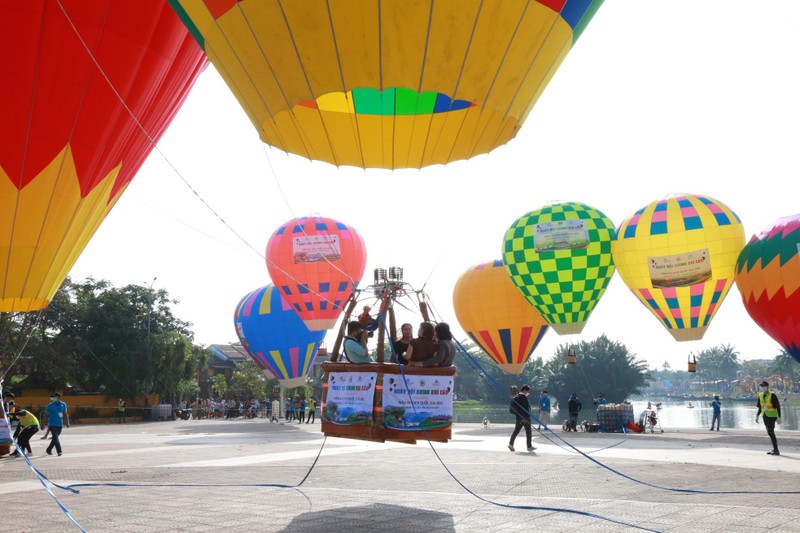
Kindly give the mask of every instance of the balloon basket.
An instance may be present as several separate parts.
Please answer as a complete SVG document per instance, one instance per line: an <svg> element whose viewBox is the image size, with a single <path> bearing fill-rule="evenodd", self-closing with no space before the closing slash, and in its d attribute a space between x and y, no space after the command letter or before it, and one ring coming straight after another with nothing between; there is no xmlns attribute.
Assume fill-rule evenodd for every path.
<svg viewBox="0 0 800 533"><path fill-rule="evenodd" d="M321 430L326 436L377 442L395 442L413 444L418 440L447 443L451 438L452 414L452 391L448 391L449 398L445 407L449 408L450 422L442 427L428 427L424 430L408 429L397 429L387 426L384 422L384 376L396 376L399 384L403 381L403 374L408 377L426 376L418 382L427 383L434 388L438 378L449 378L455 375L456 367L446 367L428 368L403 366L402 373L399 365L378 363L358 364L339 362L326 362L321 365L324 372L321 418ZM329 387L332 372L337 376L360 377L370 376L364 380L375 378L375 389L372 399L370 416L355 423L335 423L328 418L326 408L329 403ZM349 386L356 389L358 385Z"/></svg>

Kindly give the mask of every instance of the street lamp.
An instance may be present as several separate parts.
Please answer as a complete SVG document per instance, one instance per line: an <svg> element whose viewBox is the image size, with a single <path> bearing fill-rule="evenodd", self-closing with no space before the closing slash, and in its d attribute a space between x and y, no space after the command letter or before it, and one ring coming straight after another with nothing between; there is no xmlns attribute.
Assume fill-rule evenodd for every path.
<svg viewBox="0 0 800 533"><path fill-rule="evenodd" d="M151 362L152 354L151 331L151 321L153 297L153 286L158 277L154 277L149 286L148 291L148 304L147 327L147 362L145 384L145 408L149 407L149 393L151 377ZM148 414L146 410L145 415Z"/></svg>

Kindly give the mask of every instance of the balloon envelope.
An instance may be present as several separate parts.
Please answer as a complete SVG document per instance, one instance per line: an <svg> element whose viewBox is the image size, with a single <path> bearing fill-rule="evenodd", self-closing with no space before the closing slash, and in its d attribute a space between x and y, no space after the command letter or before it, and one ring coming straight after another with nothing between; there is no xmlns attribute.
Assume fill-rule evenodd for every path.
<svg viewBox="0 0 800 533"><path fill-rule="evenodd" d="M21 2L5 1L0 4L0 109L0 312L26 312L45 307L106 215L110 211L172 119L205 64L205 57L175 14L157 2L133 2L102 0L33 0Z"/></svg>
<svg viewBox="0 0 800 533"><path fill-rule="evenodd" d="M780 219L758 235L753 236L740 253L736 266L735 280L746 310L753 319L765 332L782 345L782 347L800 363L800 214Z"/></svg>
<svg viewBox="0 0 800 533"><path fill-rule="evenodd" d="M598 209L579 202L561 202L548 205L519 217L505 234L503 245L503 261L513 283L559 335L580 333L605 290L615 271L611 250L615 225Z"/></svg>
<svg viewBox="0 0 800 533"><path fill-rule="evenodd" d="M613 247L615 264L624 282L636 296L659 320L677 341L700 340L732 284L736 260L744 244L744 229L739 217L724 204L706 196L685 194L671 196L651 203L625 219L618 229Z"/></svg>
<svg viewBox="0 0 800 533"><path fill-rule="evenodd" d="M603 0L478 1L474 0L310 0L283 2L276 0L168 0L225 79L266 144L309 158L339 165L387 168L420 167L468 158L492 150L513 138L566 55L600 6Z"/></svg>
<svg viewBox="0 0 800 533"><path fill-rule="evenodd" d="M473 341L507 373L519 374L548 329L547 323L514 285L509 278L502 261L497 261L475 265L461 275L455 285L453 295L454 310L460 325Z"/></svg>
<svg viewBox="0 0 800 533"><path fill-rule="evenodd" d="M361 235L353 228L332 219L320 217L304 217L291 220L278 228L268 241L266 253L268 271L276 287L312 331L327 330L334 326L346 302L360 281L366 267L366 248Z"/></svg>
<svg viewBox="0 0 800 533"><path fill-rule="evenodd" d="M319 346L325 335L325 331L311 332L292 308L282 297L280 293L270 284L251 292L242 299L237 307L234 319L237 335L250 356L262 368L281 381L282 385L289 388L300 386L305 383L305 378L311 368Z"/></svg>

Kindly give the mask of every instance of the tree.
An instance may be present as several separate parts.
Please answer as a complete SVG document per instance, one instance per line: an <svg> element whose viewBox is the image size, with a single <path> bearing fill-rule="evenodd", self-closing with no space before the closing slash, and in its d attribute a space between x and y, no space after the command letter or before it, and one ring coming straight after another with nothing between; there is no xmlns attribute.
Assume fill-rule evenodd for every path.
<svg viewBox="0 0 800 533"><path fill-rule="evenodd" d="M259 399L264 397L266 392L265 387L266 382L263 373L253 360L249 360L237 365L236 369L232 373L229 391L232 397L242 400Z"/></svg>
<svg viewBox="0 0 800 533"><path fill-rule="evenodd" d="M507 374L476 345L468 341L462 341L454 363L457 369L454 393L458 399L468 399L504 403L509 399L512 386L519 387L523 384L529 384L535 391L544 385L543 364L541 357L531 357L527 363L522 373L518 375Z"/></svg>
<svg viewBox="0 0 800 533"><path fill-rule="evenodd" d="M228 390L228 384L226 378L224 374L215 374L212 379L211 389L215 396L219 398L223 398L226 394Z"/></svg>
<svg viewBox="0 0 800 533"><path fill-rule="evenodd" d="M178 393L178 386L181 381L195 376L199 366L205 363L207 351L192 343L191 325L172 316L171 305L177 302L170 300L166 290L134 285L116 288L106 281L89 278L77 284L68 278L59 289L48 307L38 314L38 321L25 351L30 371L25 374L25 386L61 389L68 384L85 391L103 391L106 395L133 398L149 389L168 399Z"/></svg>
<svg viewBox="0 0 800 533"><path fill-rule="evenodd" d="M603 335L590 342L582 342L576 345L562 345L558 347L554 358L544 365L544 372L547 378L547 386L550 393L557 401L561 408L565 408L571 393L577 393L585 405L602 391L610 403L620 403L626 400L629 396L640 393L647 382L651 378L645 362L637 359L622 343L612 341ZM567 364L567 355L570 349L575 349L578 360L576 365Z"/></svg>

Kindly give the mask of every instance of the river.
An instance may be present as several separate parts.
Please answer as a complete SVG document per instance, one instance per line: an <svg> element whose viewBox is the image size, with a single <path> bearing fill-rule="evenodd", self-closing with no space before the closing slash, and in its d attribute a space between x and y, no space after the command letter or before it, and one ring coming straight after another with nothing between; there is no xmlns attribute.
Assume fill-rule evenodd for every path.
<svg viewBox="0 0 800 533"><path fill-rule="evenodd" d="M665 431L671 428L710 428L712 410L709 399L686 400L680 399L653 398L651 402L654 407L657 402L662 402L662 408L657 411L660 424ZM765 426L755 423L756 406L754 399L738 400L722 399L721 428L759 429ZM455 410L454 421L465 423L480 423L486 415L493 423L513 423L514 417L508 411L508 407L493 404L486 407L478 406L472 408ZM800 418L800 404L789 404L780 396L782 411L782 430L798 430ZM648 401L632 401L634 416L638 420L639 415L646 407ZM582 412L579 420L594 420L595 416L590 402ZM556 410L551 419L559 425L566 419L566 413L562 416Z"/></svg>

